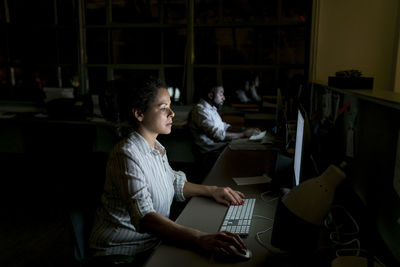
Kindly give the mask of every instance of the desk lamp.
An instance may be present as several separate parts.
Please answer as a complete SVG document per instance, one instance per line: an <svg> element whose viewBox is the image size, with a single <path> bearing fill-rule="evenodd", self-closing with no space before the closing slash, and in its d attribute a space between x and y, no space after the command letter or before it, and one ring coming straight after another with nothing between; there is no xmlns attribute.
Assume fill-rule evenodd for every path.
<svg viewBox="0 0 400 267"><path fill-rule="evenodd" d="M308 180L295 187L285 195L281 197L276 210L271 240L272 245L286 251L290 252L301 253L312 250L316 247L319 229L328 213L333 201L336 187L344 180L346 176L342 169L347 165L344 161L339 167L331 165L319 176Z"/></svg>

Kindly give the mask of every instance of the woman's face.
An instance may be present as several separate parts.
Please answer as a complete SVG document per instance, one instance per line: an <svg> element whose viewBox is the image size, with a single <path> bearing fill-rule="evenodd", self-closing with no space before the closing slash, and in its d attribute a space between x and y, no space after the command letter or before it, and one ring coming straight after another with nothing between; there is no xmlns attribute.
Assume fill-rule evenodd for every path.
<svg viewBox="0 0 400 267"><path fill-rule="evenodd" d="M139 119L141 126L146 129L146 130L155 134L169 134L171 131L172 123L172 119L175 115L171 108L171 103L170 96L166 88L160 88L153 103L150 104L146 112L142 115L141 120Z"/></svg>

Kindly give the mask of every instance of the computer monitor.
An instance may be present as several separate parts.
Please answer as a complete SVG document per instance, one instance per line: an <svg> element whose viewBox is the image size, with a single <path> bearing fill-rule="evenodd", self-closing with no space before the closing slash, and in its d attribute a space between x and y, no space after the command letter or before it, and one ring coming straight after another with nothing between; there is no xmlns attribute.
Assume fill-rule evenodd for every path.
<svg viewBox="0 0 400 267"><path fill-rule="evenodd" d="M282 152L278 152L273 176L273 185L275 189L279 191L293 188L293 187L297 186L308 178L315 176L316 175L310 172L311 154L310 146L311 148L311 140L309 124L307 114L303 106L299 104L298 111L298 116L296 128L294 147L292 142L290 148L294 148L294 156L292 153Z"/></svg>
<svg viewBox="0 0 400 267"><path fill-rule="evenodd" d="M300 184L300 180L302 168L301 169L302 163L303 147L304 127L305 121L304 117L302 113L299 108L298 113L297 121L296 138L295 146L294 163L294 172L295 186L297 186Z"/></svg>
<svg viewBox="0 0 400 267"><path fill-rule="evenodd" d="M308 119L307 114L303 106L299 104L298 112L296 132L295 147L293 168L294 174L294 186L298 186L302 181L306 180L308 171L308 166L310 161L308 159L310 156L310 132Z"/></svg>

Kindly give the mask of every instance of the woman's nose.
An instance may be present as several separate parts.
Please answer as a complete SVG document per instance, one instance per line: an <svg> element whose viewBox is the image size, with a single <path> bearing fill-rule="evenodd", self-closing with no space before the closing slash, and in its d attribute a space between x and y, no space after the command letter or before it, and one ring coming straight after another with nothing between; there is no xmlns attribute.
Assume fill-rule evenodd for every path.
<svg viewBox="0 0 400 267"><path fill-rule="evenodd" d="M168 116L174 117L175 115L174 111L170 108L169 109L169 115Z"/></svg>

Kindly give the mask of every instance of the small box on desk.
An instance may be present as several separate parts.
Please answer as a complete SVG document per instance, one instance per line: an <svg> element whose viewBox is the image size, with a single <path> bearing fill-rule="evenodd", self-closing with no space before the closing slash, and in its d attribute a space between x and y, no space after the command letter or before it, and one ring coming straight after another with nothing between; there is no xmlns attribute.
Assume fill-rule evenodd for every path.
<svg viewBox="0 0 400 267"><path fill-rule="evenodd" d="M342 89L372 89L373 87L373 78L371 77L347 77L332 76L328 77L328 86L330 86Z"/></svg>

